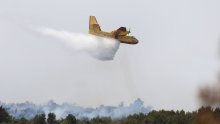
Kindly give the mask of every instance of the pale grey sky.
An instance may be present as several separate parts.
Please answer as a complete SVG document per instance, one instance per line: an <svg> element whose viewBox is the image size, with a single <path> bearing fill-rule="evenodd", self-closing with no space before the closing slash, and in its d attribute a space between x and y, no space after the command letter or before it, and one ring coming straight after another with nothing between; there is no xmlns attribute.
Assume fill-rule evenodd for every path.
<svg viewBox="0 0 220 124"><path fill-rule="evenodd" d="M218 70L219 65L218 54L218 42L220 34L220 0L138 0L134 1L122 0L110 0L106 1L102 0L82 0L78 1L66 0L0 0L0 7L0 100L4 102L15 102L32 101L35 103L44 103L52 99L59 103L67 102L85 106L93 107L101 104L108 105L117 105L123 100L127 105L137 98L141 98L145 103L146 106L150 105L157 109L177 109L194 110L197 106L197 100L196 95L198 87L205 82L215 80ZM134 46L122 44L121 45L113 61L102 61L96 60L88 56L77 53L70 53L67 49L54 39L42 36L28 29L29 25L45 26L57 29L62 29L73 32L82 33L88 33L88 19L91 14L96 16L103 30L110 31L118 28L122 26L130 27L132 34L140 40L140 43Z"/></svg>

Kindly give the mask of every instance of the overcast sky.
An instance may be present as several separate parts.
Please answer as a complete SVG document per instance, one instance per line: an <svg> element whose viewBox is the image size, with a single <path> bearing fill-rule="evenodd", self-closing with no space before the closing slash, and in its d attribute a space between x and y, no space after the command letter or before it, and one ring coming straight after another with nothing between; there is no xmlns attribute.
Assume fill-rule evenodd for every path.
<svg viewBox="0 0 220 124"><path fill-rule="evenodd" d="M199 86L205 83L215 80L219 69L218 50L218 42L220 38L220 0L214 0L128 0L82 0L78 1L68 0L0 0L0 100L4 102L18 102L31 101L35 103L45 103L51 99L59 103L67 102L89 107L94 107L101 104L108 105L117 105L123 100L127 105L137 98L141 98L144 101L146 106L151 105L155 109L179 109L192 110L196 109L198 104L196 94ZM88 20L90 15L95 15L103 30L110 31L118 28L123 25L131 29L132 34L141 42L136 45L131 45L121 44L121 45L113 61L101 61L79 53L72 53L62 45L55 39L43 36L27 28L31 25L44 26L56 29L61 29L78 33L88 33Z"/></svg>

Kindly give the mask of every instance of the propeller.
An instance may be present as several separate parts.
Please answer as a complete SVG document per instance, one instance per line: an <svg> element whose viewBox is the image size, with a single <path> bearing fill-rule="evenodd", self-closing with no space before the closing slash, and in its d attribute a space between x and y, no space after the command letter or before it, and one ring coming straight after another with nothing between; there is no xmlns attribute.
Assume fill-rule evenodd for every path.
<svg viewBox="0 0 220 124"><path fill-rule="evenodd" d="M130 28L129 29L128 34L131 33Z"/></svg>

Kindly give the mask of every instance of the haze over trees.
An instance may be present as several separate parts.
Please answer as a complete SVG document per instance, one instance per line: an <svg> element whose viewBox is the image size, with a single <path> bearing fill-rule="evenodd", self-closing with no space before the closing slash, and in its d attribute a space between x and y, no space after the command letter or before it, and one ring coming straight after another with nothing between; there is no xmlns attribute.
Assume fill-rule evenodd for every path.
<svg viewBox="0 0 220 124"><path fill-rule="evenodd" d="M9 124L219 124L220 122L220 108L216 108L214 109L210 107L202 107L196 111L192 112L186 112L183 110L179 111L175 111L171 110L170 111L164 110L157 111L153 110L147 114L140 113L138 114L134 114L124 118L118 119L113 119L109 117L97 117L90 119L87 118L77 119L74 115L70 114L65 117L66 118L60 119L56 119L56 115L53 113L48 113L47 115L43 114L39 114L34 117L35 118L29 119L30 120L24 118L16 119L10 116L6 109L2 107L0 107L0 123Z"/></svg>
<svg viewBox="0 0 220 124"><path fill-rule="evenodd" d="M51 100L48 103L40 105L31 103L32 102L16 103L6 103L0 102L0 107L1 105L5 108L6 108L10 115L17 119L23 117L29 120L33 118L34 118L35 115L44 113L48 114L48 113L52 112L56 115L56 119L59 119L64 118L69 114L74 114L76 118L80 119L81 118L86 118L91 119L98 116L102 117L103 116L110 117L113 119L117 119L138 113L142 113L146 114L150 112L153 108L149 106L144 106L144 102L140 99L136 99L134 102L128 105L124 105L123 103L117 106L107 106L101 105L95 108L78 106L79 105L65 103L61 104L58 104Z"/></svg>

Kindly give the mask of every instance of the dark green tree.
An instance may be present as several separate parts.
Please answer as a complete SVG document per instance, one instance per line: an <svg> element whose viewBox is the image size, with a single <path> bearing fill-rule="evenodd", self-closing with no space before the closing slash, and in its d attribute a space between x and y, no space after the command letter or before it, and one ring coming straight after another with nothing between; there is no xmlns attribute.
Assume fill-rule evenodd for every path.
<svg viewBox="0 0 220 124"><path fill-rule="evenodd" d="M28 124L28 120L25 118L21 118L17 120L18 124Z"/></svg>
<svg viewBox="0 0 220 124"><path fill-rule="evenodd" d="M220 121L220 108L216 108L214 111L214 117L218 120Z"/></svg>
<svg viewBox="0 0 220 124"><path fill-rule="evenodd" d="M112 122L111 118L107 117L96 117L92 119L91 120L91 124L111 124Z"/></svg>
<svg viewBox="0 0 220 124"><path fill-rule="evenodd" d="M66 119L67 123L70 124L76 124L76 119L74 115L70 114L66 117Z"/></svg>
<svg viewBox="0 0 220 124"><path fill-rule="evenodd" d="M146 124L144 123L149 124L150 123L150 119L146 119L146 115L142 113L138 114L136 114L128 116L124 121L125 124Z"/></svg>
<svg viewBox="0 0 220 124"><path fill-rule="evenodd" d="M46 121L45 114L39 114L41 115L36 115L33 119L33 124L46 124Z"/></svg>
<svg viewBox="0 0 220 124"><path fill-rule="evenodd" d="M47 123L50 124L56 124L56 115L53 113L48 113Z"/></svg>
<svg viewBox="0 0 220 124"><path fill-rule="evenodd" d="M10 122L11 121L11 117L7 111L6 112L6 108L5 110L1 105L0 108L0 123L5 122Z"/></svg>

